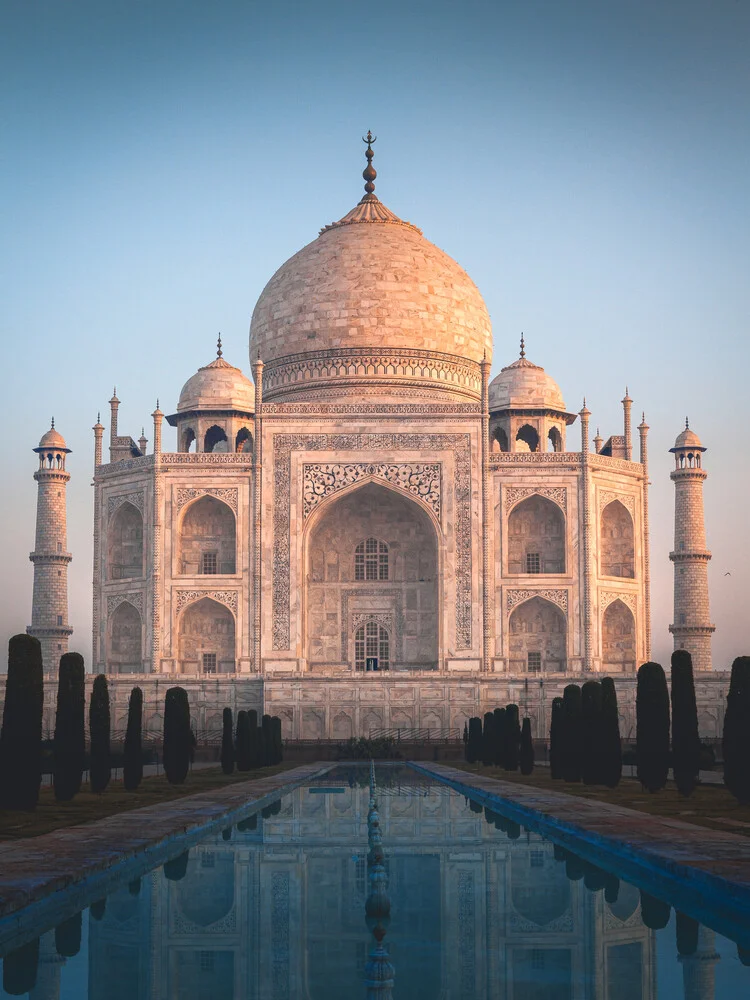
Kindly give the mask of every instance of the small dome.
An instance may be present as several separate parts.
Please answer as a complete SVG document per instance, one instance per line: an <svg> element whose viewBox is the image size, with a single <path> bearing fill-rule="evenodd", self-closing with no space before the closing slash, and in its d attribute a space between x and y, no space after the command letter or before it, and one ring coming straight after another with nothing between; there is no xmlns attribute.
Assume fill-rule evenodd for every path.
<svg viewBox="0 0 750 1000"><path fill-rule="evenodd" d="M239 369L232 366L221 357L217 357L213 362L201 368L186 382L181 391L177 408L178 413L200 410L209 411L239 411L243 413L254 413L254 385Z"/></svg>
<svg viewBox="0 0 750 1000"><path fill-rule="evenodd" d="M68 451L65 440L62 436L54 427L54 421L52 427L44 434L40 440L38 448L42 450L52 449L60 451Z"/></svg>
<svg viewBox="0 0 750 1000"><path fill-rule="evenodd" d="M523 356L504 368L491 382L489 388L489 407L491 411L506 409L537 409L565 411L565 405L560 388L542 367L534 364Z"/></svg>
<svg viewBox="0 0 750 1000"><path fill-rule="evenodd" d="M686 428L676 437L674 449L692 448L696 450L705 451L699 438L695 432L689 428L686 420Z"/></svg>

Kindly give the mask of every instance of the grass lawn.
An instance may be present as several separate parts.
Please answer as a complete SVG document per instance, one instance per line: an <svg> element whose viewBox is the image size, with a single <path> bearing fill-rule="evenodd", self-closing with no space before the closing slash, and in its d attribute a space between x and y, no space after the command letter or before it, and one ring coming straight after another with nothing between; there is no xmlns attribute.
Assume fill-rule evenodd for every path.
<svg viewBox="0 0 750 1000"><path fill-rule="evenodd" d="M56 801L51 787L42 787L38 807L34 812L0 810L0 842L36 836L64 827L71 827L93 822L121 812L161 803L241 782L245 782L272 775L300 766L298 762L287 762L249 772L236 772L229 776L223 774L219 766L195 770L189 773L183 785L170 785L163 774L145 777L136 792L126 792L121 781L111 781L104 793L95 796L88 789L88 783L84 783L82 790L71 802L61 803Z"/></svg>
<svg viewBox="0 0 750 1000"><path fill-rule="evenodd" d="M506 772L501 768L463 762L446 762L446 764L468 772L509 782L529 785L534 787L625 807L657 816L676 819L717 830L750 836L750 806L740 806L737 801L723 785L700 785L689 798L681 796L671 780L662 791L653 794L643 790L637 779L623 778L615 789L598 786L587 786L551 779L548 767L536 768L531 776L525 777L518 772Z"/></svg>

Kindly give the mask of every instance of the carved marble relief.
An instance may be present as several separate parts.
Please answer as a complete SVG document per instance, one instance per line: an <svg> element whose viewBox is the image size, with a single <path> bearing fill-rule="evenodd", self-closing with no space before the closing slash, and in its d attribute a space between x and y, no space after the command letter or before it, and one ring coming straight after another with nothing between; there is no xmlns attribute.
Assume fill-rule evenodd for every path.
<svg viewBox="0 0 750 1000"><path fill-rule="evenodd" d="M356 482L373 477L385 481L398 489L417 497L428 506L440 518L441 496L441 464L393 464L349 463L337 464L303 465L303 516L305 520L319 503L329 495Z"/></svg>
<svg viewBox="0 0 750 1000"><path fill-rule="evenodd" d="M228 607L236 616L238 608L238 592L233 590L226 590L222 591L212 590L178 590L176 593L176 611L178 616L187 605L204 598L208 598L213 600Z"/></svg>
<svg viewBox="0 0 750 1000"><path fill-rule="evenodd" d="M504 496L504 508L506 515L512 507L527 497L535 494L554 501L565 513L567 509L567 487L506 487L503 492Z"/></svg>
<svg viewBox="0 0 750 1000"><path fill-rule="evenodd" d="M539 597L547 600L555 604L567 615L568 607L568 591L564 589L508 589L506 592L506 609L509 613L516 605L535 597Z"/></svg>
<svg viewBox="0 0 750 1000"><path fill-rule="evenodd" d="M107 508L108 516L111 516L123 503L129 503L137 509L142 515L144 511L144 491L137 491L108 497Z"/></svg>
<svg viewBox="0 0 750 1000"><path fill-rule="evenodd" d="M197 498L206 495L215 497L229 505L236 515L238 508L238 488L223 488L213 487L211 488L177 488L175 491L175 509L178 512L188 503Z"/></svg>

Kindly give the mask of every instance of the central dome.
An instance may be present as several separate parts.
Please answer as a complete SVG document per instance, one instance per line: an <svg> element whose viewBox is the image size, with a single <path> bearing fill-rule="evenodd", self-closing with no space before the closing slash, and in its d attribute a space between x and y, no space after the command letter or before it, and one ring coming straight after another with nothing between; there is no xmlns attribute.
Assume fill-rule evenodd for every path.
<svg viewBox="0 0 750 1000"><path fill-rule="evenodd" d="M370 191L347 216L323 229L318 237L281 266L266 285L253 312L250 331L250 359L264 361L264 398L309 398L311 391L326 397L377 395L379 401L390 395L439 399L478 400L481 386L479 362L492 354L491 324L486 306L475 284L455 261L423 237L419 229L395 216Z"/></svg>

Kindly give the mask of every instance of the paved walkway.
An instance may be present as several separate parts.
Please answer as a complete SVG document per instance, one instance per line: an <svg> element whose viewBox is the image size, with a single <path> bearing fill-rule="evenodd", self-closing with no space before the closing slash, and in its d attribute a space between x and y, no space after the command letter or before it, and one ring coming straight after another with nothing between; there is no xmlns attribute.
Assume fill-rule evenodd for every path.
<svg viewBox="0 0 750 1000"><path fill-rule="evenodd" d="M736 924L750 929L750 837L716 831L677 820L654 816L619 806L468 773L443 764L412 762L414 768L448 783L457 790L519 822L528 828L546 835L580 855L600 864L638 886L659 895L659 888L673 904L723 933L736 937Z"/></svg>
<svg viewBox="0 0 750 1000"><path fill-rule="evenodd" d="M135 878L193 845L208 835L234 823L334 765L316 763L301 766L278 774L241 782L160 804L123 812L81 827L68 827L34 838L0 844L0 944L38 919L42 903L53 927L55 922L51 894L64 897L59 904L66 910L76 910L105 895L112 884L128 877ZM29 908L17 921L12 917L23 908Z"/></svg>

